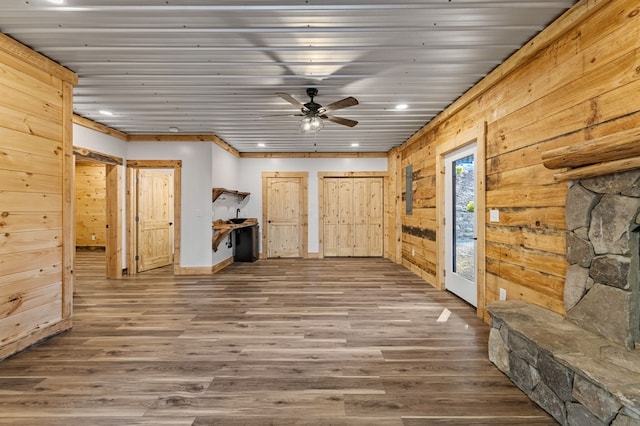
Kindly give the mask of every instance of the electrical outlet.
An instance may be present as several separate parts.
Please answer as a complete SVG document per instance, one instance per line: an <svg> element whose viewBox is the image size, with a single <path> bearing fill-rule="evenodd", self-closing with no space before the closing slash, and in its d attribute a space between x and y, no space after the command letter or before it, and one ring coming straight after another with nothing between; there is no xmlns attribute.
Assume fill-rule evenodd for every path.
<svg viewBox="0 0 640 426"><path fill-rule="evenodd" d="M412 256L415 256L415 248L412 248Z"/></svg>
<svg viewBox="0 0 640 426"><path fill-rule="evenodd" d="M506 300L507 298L507 293L506 289L502 288L500 288L499 291L499 299L502 300Z"/></svg>
<svg viewBox="0 0 640 426"><path fill-rule="evenodd" d="M497 209L491 209L490 212L490 222L498 222L500 221L499 216L499 210Z"/></svg>
<svg viewBox="0 0 640 426"><path fill-rule="evenodd" d="M91 235L91 240L95 240L94 241L96 240L96 235L94 234Z"/></svg>

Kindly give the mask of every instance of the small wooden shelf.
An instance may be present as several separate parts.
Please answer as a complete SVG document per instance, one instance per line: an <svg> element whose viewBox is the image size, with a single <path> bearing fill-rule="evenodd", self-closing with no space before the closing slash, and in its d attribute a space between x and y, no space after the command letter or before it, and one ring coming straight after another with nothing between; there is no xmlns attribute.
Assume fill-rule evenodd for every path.
<svg viewBox="0 0 640 426"><path fill-rule="evenodd" d="M219 244L233 231L240 228L248 227L252 226L256 226L258 222L256 218L248 218L245 222L238 224L231 223L227 221L221 220L217 220L212 224L212 228L214 232L212 240L212 247L213 251L217 251Z"/></svg>
<svg viewBox="0 0 640 426"><path fill-rule="evenodd" d="M213 188L212 191L212 201L215 202L221 195L226 194L232 195L238 198L238 201L242 201L245 198L251 194L248 192L243 192L234 190L230 190L225 188Z"/></svg>

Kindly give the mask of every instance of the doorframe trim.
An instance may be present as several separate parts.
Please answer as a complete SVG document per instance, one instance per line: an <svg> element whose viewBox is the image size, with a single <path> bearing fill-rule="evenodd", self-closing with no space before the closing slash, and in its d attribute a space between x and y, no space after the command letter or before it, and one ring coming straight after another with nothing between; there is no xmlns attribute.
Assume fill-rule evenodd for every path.
<svg viewBox="0 0 640 426"><path fill-rule="evenodd" d="M486 273L485 240L486 213L485 209L486 153L486 121L477 126L469 128L452 138L436 146L436 187L437 247L438 267L436 271L436 278L437 288L445 290L445 267L446 263L445 252L445 181L446 177L445 168L445 156L472 143L476 143L476 224L476 235L477 239L476 250L477 315L477 316L484 319L486 308Z"/></svg>
<svg viewBox="0 0 640 426"><path fill-rule="evenodd" d="M352 177L375 178L383 178L383 241L383 259L387 252L389 244L388 240L389 230L389 225L386 219L386 214L388 203L388 195L386 190L388 186L389 178L389 173L384 171L364 171L360 172L318 172L318 219L319 239L318 258L323 260L324 244L324 178L345 178Z"/></svg>
<svg viewBox="0 0 640 426"><path fill-rule="evenodd" d="M106 248L106 274L107 278L121 279L123 274L122 261L122 204L121 200L122 170L122 165L116 165L108 164L105 166L106 184L106 207L107 213Z"/></svg>
<svg viewBox="0 0 640 426"><path fill-rule="evenodd" d="M267 179L281 177L286 178L288 177L301 178L303 186L302 191L302 196L300 202L301 222L301 246L302 258L306 259L309 258L308 247L308 177L309 173L305 171L303 172L270 172L262 171L262 221L263 225L262 236L262 249L261 258L267 258L268 248L267 204L268 200Z"/></svg>
<svg viewBox="0 0 640 426"><path fill-rule="evenodd" d="M174 207L174 245L173 268L174 274L180 274L181 268L180 269L181 252L180 248L181 234L181 178L182 160L127 160L126 186L127 190L126 205L127 252L126 259L129 276L137 274L134 255L136 246L135 217L136 198L135 183L135 175L136 169L173 169L173 179L174 185L173 189Z"/></svg>

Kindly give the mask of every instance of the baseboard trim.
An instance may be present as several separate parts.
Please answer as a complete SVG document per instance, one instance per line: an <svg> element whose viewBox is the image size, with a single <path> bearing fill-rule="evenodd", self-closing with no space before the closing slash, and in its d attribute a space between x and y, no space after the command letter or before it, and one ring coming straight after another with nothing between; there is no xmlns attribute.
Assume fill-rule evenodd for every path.
<svg viewBox="0 0 640 426"><path fill-rule="evenodd" d="M174 275L209 275L214 274L218 272L234 262L233 257L230 257L217 264L210 267L186 267L176 266L174 269Z"/></svg>
<svg viewBox="0 0 640 426"><path fill-rule="evenodd" d="M213 272L211 267L184 267L176 266L174 269L174 275L209 275Z"/></svg>
<svg viewBox="0 0 640 426"><path fill-rule="evenodd" d="M215 265L211 268L211 273L216 273L233 263L234 261L233 257L230 257Z"/></svg>

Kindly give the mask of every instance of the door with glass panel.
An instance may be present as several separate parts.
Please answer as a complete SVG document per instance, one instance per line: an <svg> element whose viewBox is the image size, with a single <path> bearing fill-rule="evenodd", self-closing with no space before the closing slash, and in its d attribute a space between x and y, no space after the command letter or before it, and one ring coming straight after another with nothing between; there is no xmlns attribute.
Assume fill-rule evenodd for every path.
<svg viewBox="0 0 640 426"><path fill-rule="evenodd" d="M445 188L445 288L474 306L477 306L476 257L476 170L475 166L476 150L476 145L472 144L449 154L445 158L445 171L446 175Z"/></svg>

